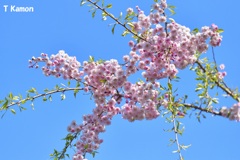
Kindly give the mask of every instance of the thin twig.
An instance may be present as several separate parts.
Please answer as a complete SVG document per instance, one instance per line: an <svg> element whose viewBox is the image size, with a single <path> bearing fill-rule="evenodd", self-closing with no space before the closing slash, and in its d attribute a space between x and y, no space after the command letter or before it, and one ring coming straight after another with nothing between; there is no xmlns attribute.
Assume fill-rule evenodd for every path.
<svg viewBox="0 0 240 160"><path fill-rule="evenodd" d="M200 107L192 104L181 104L184 105L186 107L193 108L204 112L213 114L214 115L221 116L223 115L219 112L205 108Z"/></svg>
<svg viewBox="0 0 240 160"><path fill-rule="evenodd" d="M213 58L215 66L215 69L218 71L216 60L213 46L212 45L212 50Z"/></svg>
<svg viewBox="0 0 240 160"><path fill-rule="evenodd" d="M6 110L7 109L12 106L16 105L20 105L22 103L27 101L36 99L42 97L53 94L61 92L63 92L75 90L83 90L83 88L63 88L55 90L40 94L34 95L36 96L26 98L16 102L14 102L6 106Z"/></svg>
<svg viewBox="0 0 240 160"><path fill-rule="evenodd" d="M218 72L220 71L218 70L215 56L214 47L212 45L212 49L213 59L215 64L215 68L217 71ZM226 83L223 81L222 80L222 84L226 87L227 87Z"/></svg>
<svg viewBox="0 0 240 160"><path fill-rule="evenodd" d="M111 14L108 12L103 8L98 5L97 4L97 3L90 0L86 0L93 5L98 9L105 13L105 14L111 18L118 24L125 28L125 29L131 33L135 36L144 41L148 41L147 40L140 36L136 33L134 32L125 25L127 24L124 24L121 22Z"/></svg>
<svg viewBox="0 0 240 160"><path fill-rule="evenodd" d="M176 151L178 151L180 160L184 160L183 159L181 152L181 148L179 143L178 134L176 122L176 119L174 115L173 114L173 118L172 121L173 119L173 124L175 137L175 141L177 145L178 150Z"/></svg>

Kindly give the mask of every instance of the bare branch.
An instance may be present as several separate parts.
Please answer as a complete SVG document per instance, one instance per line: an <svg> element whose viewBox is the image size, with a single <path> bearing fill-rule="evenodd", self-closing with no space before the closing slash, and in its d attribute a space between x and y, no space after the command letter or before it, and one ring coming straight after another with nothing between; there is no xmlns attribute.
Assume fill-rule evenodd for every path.
<svg viewBox="0 0 240 160"><path fill-rule="evenodd" d="M191 104L181 104L184 105L186 107L193 108L204 112L213 114L214 115L222 116L221 113L213 110L212 109L204 108Z"/></svg>

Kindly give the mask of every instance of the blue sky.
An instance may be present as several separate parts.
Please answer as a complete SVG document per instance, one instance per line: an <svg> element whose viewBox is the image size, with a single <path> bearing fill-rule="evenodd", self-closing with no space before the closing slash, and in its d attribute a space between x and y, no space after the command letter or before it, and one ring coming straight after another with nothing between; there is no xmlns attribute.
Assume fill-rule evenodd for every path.
<svg viewBox="0 0 240 160"><path fill-rule="evenodd" d="M113 36L109 24L114 23L110 20L102 21L99 12L93 20L87 6L80 7L80 0L66 1L68 0L50 1L44 0L38 1L20 0L0 0L0 54L1 58L0 99L4 98L9 92L25 95L27 90L34 86L40 92L47 88L51 89L57 84L68 83L64 80L43 76L41 70L28 69L28 59L41 53L55 54L62 49L71 55L76 57L81 62L88 59L89 55L106 60L113 58L122 61L122 56L129 53L128 41L131 37L121 38L122 27L118 26ZM66 128L73 119L80 123L84 114L90 113L95 104L90 100L89 95L78 94L76 100L70 92L65 101L60 101L60 95L56 94L53 98L53 102L43 102L39 99L35 101L35 107L33 111L28 103L24 106L29 110L22 112L18 112L15 116L9 112L0 120L0 160L47 160L54 149L62 150L64 143L61 139L67 134ZM160 117L155 120L130 123L117 116L104 134L100 134L104 141L95 159L100 160L118 160L122 159L141 160L150 159L154 160L177 159L178 155L172 153L176 146L168 146L170 138L174 138L174 134L162 131L173 127ZM224 63L228 74L225 79L231 88L236 88L239 84L240 65L239 60L239 40L240 34L239 29L239 8L240 2L236 0L229 2L220 2L216 0L197 0L193 1L183 0L172 0L168 3L176 6L176 14L173 18L179 23L192 29L214 23L224 29L222 45L214 50L219 64ZM180 139L181 143L193 145L187 151L183 152L185 159L200 160L204 159L231 160L239 160L240 124L220 117L214 117L210 115L199 124L194 116L182 120L186 130ZM113 7L110 11L117 15L129 7L133 8L137 5L147 12L153 1L135 0L127 1L112 1ZM193 73L184 70L181 74L182 81L178 88L183 93L192 93L191 86L195 85L194 80L190 78ZM18 13L4 12L4 5L29 6L34 7L34 13ZM228 100L222 100L220 106L230 106L235 102ZM209 51L205 56L211 56ZM89 160L94 159L88 155ZM111 1L105 0L106 4Z"/></svg>

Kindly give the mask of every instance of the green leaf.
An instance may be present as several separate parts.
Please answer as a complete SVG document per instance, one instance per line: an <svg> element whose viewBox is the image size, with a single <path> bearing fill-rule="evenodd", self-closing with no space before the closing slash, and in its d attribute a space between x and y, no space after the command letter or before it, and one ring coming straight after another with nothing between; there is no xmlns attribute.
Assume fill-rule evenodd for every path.
<svg viewBox="0 0 240 160"><path fill-rule="evenodd" d="M186 145L180 145L180 147L184 150L185 150L191 146L191 144L189 145L184 146Z"/></svg>
<svg viewBox="0 0 240 160"><path fill-rule="evenodd" d="M44 95L43 100L43 101L47 101L47 99Z"/></svg>
<svg viewBox="0 0 240 160"><path fill-rule="evenodd" d="M55 87L56 90L59 90L60 88L57 84Z"/></svg>
<svg viewBox="0 0 240 160"><path fill-rule="evenodd" d="M35 88L32 87L31 89L26 92L32 93L36 93L37 92Z"/></svg>
<svg viewBox="0 0 240 160"><path fill-rule="evenodd" d="M108 8L112 8L112 4L109 4L105 7Z"/></svg>
<svg viewBox="0 0 240 160"><path fill-rule="evenodd" d="M123 13L121 11L120 14L118 18L119 21L122 17Z"/></svg>
<svg viewBox="0 0 240 160"><path fill-rule="evenodd" d="M96 11L95 9L92 13L92 18L94 18L96 13Z"/></svg>
<svg viewBox="0 0 240 160"><path fill-rule="evenodd" d="M52 96L50 94L48 98L51 103L52 100Z"/></svg>
<svg viewBox="0 0 240 160"><path fill-rule="evenodd" d="M87 143L84 147L84 149L87 149L88 148L88 144Z"/></svg>
<svg viewBox="0 0 240 160"><path fill-rule="evenodd" d="M200 116L198 114L197 119L200 124L201 123Z"/></svg>
<svg viewBox="0 0 240 160"><path fill-rule="evenodd" d="M170 138L169 142L170 140L170 144L167 145L169 146L173 145L176 141L177 140L175 140L171 138Z"/></svg>
<svg viewBox="0 0 240 160"><path fill-rule="evenodd" d="M130 23L126 23L132 28L134 28L134 25L133 24L129 22Z"/></svg>
<svg viewBox="0 0 240 160"><path fill-rule="evenodd" d="M129 31L127 30L125 30L122 35L124 38L128 33L129 35Z"/></svg>
<svg viewBox="0 0 240 160"><path fill-rule="evenodd" d="M107 19L106 15L105 17L104 15L102 18L103 21L106 21Z"/></svg>
<svg viewBox="0 0 240 160"><path fill-rule="evenodd" d="M218 29L217 32L220 33L224 32L224 30L222 29Z"/></svg>
<svg viewBox="0 0 240 160"><path fill-rule="evenodd" d="M89 56L89 62L94 62L94 57L93 56Z"/></svg>
<svg viewBox="0 0 240 160"><path fill-rule="evenodd" d="M27 110L27 108L20 106L20 111L25 110Z"/></svg>
<svg viewBox="0 0 240 160"><path fill-rule="evenodd" d="M19 100L19 97L17 96L13 96L12 100Z"/></svg>
<svg viewBox="0 0 240 160"><path fill-rule="evenodd" d="M184 102L188 97L188 95L184 95Z"/></svg>
<svg viewBox="0 0 240 160"><path fill-rule="evenodd" d="M92 153L93 159L95 157L96 153L99 153L97 151L93 151Z"/></svg>
<svg viewBox="0 0 240 160"><path fill-rule="evenodd" d="M44 92L48 92L49 91L46 87L46 89L44 89Z"/></svg>
<svg viewBox="0 0 240 160"><path fill-rule="evenodd" d="M66 98L66 97L64 93L62 93L61 96L61 100L67 99Z"/></svg>
<svg viewBox="0 0 240 160"><path fill-rule="evenodd" d="M74 96L76 99L77 93L80 91L76 89L75 91L74 89Z"/></svg>
<svg viewBox="0 0 240 160"><path fill-rule="evenodd" d="M9 102L8 99L5 99L5 101L2 107L0 108L5 110L9 107L7 107Z"/></svg>
<svg viewBox="0 0 240 160"><path fill-rule="evenodd" d="M81 6L82 6L87 2L85 0L81 0L80 5Z"/></svg>
<svg viewBox="0 0 240 160"><path fill-rule="evenodd" d="M76 85L76 88L80 87L80 82L78 81Z"/></svg>
<svg viewBox="0 0 240 160"><path fill-rule="evenodd" d="M173 9L169 8L168 9L171 13L171 15L177 14L176 13Z"/></svg>
<svg viewBox="0 0 240 160"><path fill-rule="evenodd" d="M11 112L14 114L16 114L16 111L13 109L11 109Z"/></svg>
<svg viewBox="0 0 240 160"><path fill-rule="evenodd" d="M13 95L10 91L9 97L12 101L13 98Z"/></svg>
<svg viewBox="0 0 240 160"><path fill-rule="evenodd" d="M32 101L31 106L34 111L34 103Z"/></svg>
<svg viewBox="0 0 240 160"><path fill-rule="evenodd" d="M106 83L108 81L106 79L105 79L98 80L102 83Z"/></svg>
<svg viewBox="0 0 240 160"><path fill-rule="evenodd" d="M196 28L191 32L196 33L200 32L199 31L199 30L200 29Z"/></svg>
<svg viewBox="0 0 240 160"><path fill-rule="evenodd" d="M174 150L176 151L172 151L172 153L179 153L179 150Z"/></svg>
<svg viewBox="0 0 240 160"><path fill-rule="evenodd" d="M218 99L216 98L212 98L213 103L217 104L218 103Z"/></svg>
<svg viewBox="0 0 240 160"><path fill-rule="evenodd" d="M101 64L105 62L105 60L100 59L96 62L99 64Z"/></svg>
<svg viewBox="0 0 240 160"><path fill-rule="evenodd" d="M185 129L184 125L181 130L178 131L178 133L182 136L183 133Z"/></svg>
<svg viewBox="0 0 240 160"><path fill-rule="evenodd" d="M165 90L163 86L161 85L160 84L160 89L163 90Z"/></svg>
<svg viewBox="0 0 240 160"><path fill-rule="evenodd" d="M114 24L111 31L112 31L112 33L113 35L115 30L116 24Z"/></svg>
<svg viewBox="0 0 240 160"><path fill-rule="evenodd" d="M73 135L69 133L66 137L61 140L64 140L70 141L75 137Z"/></svg>
<svg viewBox="0 0 240 160"><path fill-rule="evenodd" d="M102 12L102 17L104 17L109 16L104 12Z"/></svg>
<svg viewBox="0 0 240 160"><path fill-rule="evenodd" d="M180 122L178 120L177 123L176 130L178 131L180 126Z"/></svg>
<svg viewBox="0 0 240 160"><path fill-rule="evenodd" d="M23 104L24 104L29 100L25 99L20 102Z"/></svg>
<svg viewBox="0 0 240 160"><path fill-rule="evenodd" d="M195 89L195 92L197 92L203 88L198 87L198 88Z"/></svg>
<svg viewBox="0 0 240 160"><path fill-rule="evenodd" d="M104 7L104 0L102 0L102 7Z"/></svg>
<svg viewBox="0 0 240 160"><path fill-rule="evenodd" d="M168 4L168 8L175 9L176 7L177 6L169 5Z"/></svg>
<svg viewBox="0 0 240 160"><path fill-rule="evenodd" d="M168 83L168 87L171 92L172 89L172 84L170 83Z"/></svg>

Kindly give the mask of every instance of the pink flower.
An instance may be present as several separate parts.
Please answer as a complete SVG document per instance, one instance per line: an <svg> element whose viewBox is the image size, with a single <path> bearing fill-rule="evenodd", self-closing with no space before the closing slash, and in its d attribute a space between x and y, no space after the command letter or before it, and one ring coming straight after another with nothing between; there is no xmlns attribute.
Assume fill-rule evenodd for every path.
<svg viewBox="0 0 240 160"><path fill-rule="evenodd" d="M218 30L218 26L214 24L212 24L212 27L213 31L217 31Z"/></svg>
<svg viewBox="0 0 240 160"><path fill-rule="evenodd" d="M128 8L127 10L127 14L129 14L133 13L133 9L132 8Z"/></svg>
<svg viewBox="0 0 240 160"><path fill-rule="evenodd" d="M223 64L222 64L219 66L221 70L224 70L225 69L225 65Z"/></svg>

